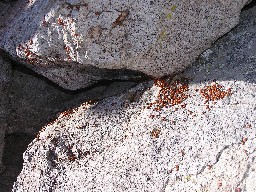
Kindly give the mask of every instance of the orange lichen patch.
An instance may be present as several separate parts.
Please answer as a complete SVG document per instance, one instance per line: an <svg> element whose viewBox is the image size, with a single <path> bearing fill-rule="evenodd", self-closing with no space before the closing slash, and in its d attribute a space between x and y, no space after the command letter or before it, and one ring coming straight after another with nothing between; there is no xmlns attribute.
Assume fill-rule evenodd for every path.
<svg viewBox="0 0 256 192"><path fill-rule="evenodd" d="M206 102L210 101L220 100L227 96L231 95L231 88L227 89L227 91L225 91L223 90L223 86L217 83L215 83L212 85L206 86L200 90L200 92L201 96L205 98L206 99L205 103L208 103Z"/></svg>
<svg viewBox="0 0 256 192"><path fill-rule="evenodd" d="M156 117L155 115L151 114L150 114L149 118L153 118L152 119Z"/></svg>
<svg viewBox="0 0 256 192"><path fill-rule="evenodd" d="M161 131L159 129L155 128L151 131L151 136L154 138L159 138L160 133Z"/></svg>
<svg viewBox="0 0 256 192"><path fill-rule="evenodd" d="M129 14L129 13L128 9L127 11L122 11L120 15L118 17L114 23L113 21L112 28L113 28L117 26L118 24L119 26L122 25L123 21L126 19Z"/></svg>
<svg viewBox="0 0 256 192"><path fill-rule="evenodd" d="M68 53L69 53L71 49L69 48L71 47L65 46L64 47L65 51Z"/></svg>
<svg viewBox="0 0 256 192"><path fill-rule="evenodd" d="M101 35L103 30L101 26L97 25L99 26L90 27L88 31L89 38L99 38Z"/></svg>
<svg viewBox="0 0 256 192"><path fill-rule="evenodd" d="M157 99L155 102L149 103L147 104L147 108L151 108L152 107L157 111L161 110L164 107L174 106L175 105L180 104L185 100L188 98L188 94L185 93L189 90L188 84L188 80L184 78L180 80L176 80L172 81L169 77L167 80L164 80L158 79L154 81L154 84L160 88L159 94L157 95ZM187 106L185 105L181 106L184 108Z"/></svg>

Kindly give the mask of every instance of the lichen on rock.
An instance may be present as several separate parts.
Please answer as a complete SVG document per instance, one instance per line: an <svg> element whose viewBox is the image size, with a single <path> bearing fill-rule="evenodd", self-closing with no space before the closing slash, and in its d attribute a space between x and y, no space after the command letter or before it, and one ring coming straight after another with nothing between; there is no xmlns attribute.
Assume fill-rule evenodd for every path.
<svg viewBox="0 0 256 192"><path fill-rule="evenodd" d="M96 81L106 78L102 69L127 69L142 72L150 76L159 77L176 73L184 69L192 63L200 53L206 49L217 39L237 25L241 9L246 4L247 0L210 1L206 0L201 0L197 2L183 1L136 1L132 0L126 1L113 0L109 1L89 1L85 0L73 1L46 1L41 0L17 5L14 9L15 13L9 14L9 24L1 30L4 34L0 42L0 46L13 57L65 88L74 89L88 86ZM87 68L93 67L94 71L99 71L97 75ZM122 74L118 79L125 79ZM23 7L24 12L17 11ZM116 77L108 76L109 80ZM127 78L132 78L128 74Z"/></svg>

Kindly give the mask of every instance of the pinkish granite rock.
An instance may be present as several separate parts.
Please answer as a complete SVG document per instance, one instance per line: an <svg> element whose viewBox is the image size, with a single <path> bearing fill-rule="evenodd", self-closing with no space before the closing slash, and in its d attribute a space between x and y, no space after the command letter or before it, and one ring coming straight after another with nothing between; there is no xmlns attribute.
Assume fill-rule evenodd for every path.
<svg viewBox="0 0 256 192"><path fill-rule="evenodd" d="M130 0L126 1L112 0L89 1L85 0L48 1L42 0L21 0L16 3L12 9L7 11L2 17L0 32L1 37L0 46L12 57L65 88L73 90L88 86L102 79L129 79L141 76L132 72L128 73L125 69L142 72L150 76L159 77L176 73L182 70L191 64L201 52L208 48L214 41L232 29L238 23L240 11L248 0L231 0L219 1L215 0L185 1L176 0L169 2L163 1L138 1Z"/></svg>
<svg viewBox="0 0 256 192"><path fill-rule="evenodd" d="M85 102L77 108L64 112L54 121L44 127L36 139L29 145L27 150L24 154L24 162L23 169L13 187L13 191L150 191L154 192L163 191L167 192L176 191L207 191L211 192L222 191L256 191L255 179L256 155L256 108L255 63L256 49L254 49L256 28L255 21L256 7L242 13L240 25L227 35L217 41L215 45L201 55L199 61L183 73L164 81L147 82L141 84L125 93L94 102ZM206 89L212 88L213 92L202 92ZM164 103L174 104L163 107ZM210 98L207 103L206 95Z"/></svg>

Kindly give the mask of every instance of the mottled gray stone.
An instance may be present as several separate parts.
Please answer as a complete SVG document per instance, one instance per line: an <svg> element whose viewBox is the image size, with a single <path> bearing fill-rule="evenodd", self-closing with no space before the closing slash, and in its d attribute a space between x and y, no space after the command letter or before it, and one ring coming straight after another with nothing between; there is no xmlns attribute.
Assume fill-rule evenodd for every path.
<svg viewBox="0 0 256 192"><path fill-rule="evenodd" d="M240 25L226 36L222 38L212 47L201 55L200 60L183 73L173 78L185 77L189 79L188 97L182 104L164 108L158 111L146 107L148 103L155 101L160 89L151 82L143 83L125 93L104 99L94 103L83 103L77 108L63 113L54 121L43 127L39 136L28 147L24 155L24 161L23 169L13 187L13 191L150 191L154 192L161 191L211 191L256 191L255 184L256 176L255 171L256 161L256 101L255 97L256 89L253 73L256 69L256 51L251 44L255 43L256 24L255 26L256 7L245 11L242 15ZM218 82L226 90L230 87L232 94L223 99L206 103L199 91L204 87L212 84ZM154 137L153 130L159 130L159 135ZM248 79L248 73L252 76ZM207 111L207 105L211 107Z"/></svg>
<svg viewBox="0 0 256 192"><path fill-rule="evenodd" d="M95 87L88 88L84 90L74 91L65 90L45 78L26 68L14 65L11 81L8 81L8 94L1 89L0 90L1 99L0 106L0 148L0 156L2 159L2 150L4 146L3 164L4 164L3 170L0 176L0 192L11 191L12 186L21 170L23 161L22 154L25 150L27 146L37 134L40 128L56 117L60 112L69 108L74 107L85 101L93 99L101 99L127 90L136 85L138 83L132 82L107 82L99 84ZM7 65L1 65L0 75L0 79L6 79L6 73L3 74Z"/></svg>
<svg viewBox="0 0 256 192"><path fill-rule="evenodd" d="M238 23L240 11L249 0L229 0L221 1L217 0L181 1L177 0L169 2L163 0L157 1L145 0L141 1L129 0L124 1L116 0L108 1L75 0L57 1L33 0L25 1L18 2L3 20L9 25L1 28L0 33L4 35L0 42L0 46L14 58L63 87L72 90L88 86L102 79L127 79L139 76L133 73L127 74L122 69L139 71L151 76L158 77L179 72L192 63L200 53L210 46L215 40L232 29ZM114 69L122 74L118 75L112 75Z"/></svg>
<svg viewBox="0 0 256 192"><path fill-rule="evenodd" d="M9 87L9 107L11 112L6 119L8 126L7 131L9 134L19 132L34 135L39 131L39 129L52 119L54 119L58 113L71 107L74 107L87 100L100 99L122 92L137 84L134 82L111 82L103 84L99 84L95 87L94 87L76 92L65 90L52 83L45 78L39 76L31 70L19 68L14 70L12 80Z"/></svg>
<svg viewBox="0 0 256 192"><path fill-rule="evenodd" d="M8 102L9 104L8 95L8 85L10 81L11 75L11 64L6 60L0 56L0 173L2 169L2 156L4 145L4 140L5 132L7 128L6 119L8 117L9 113Z"/></svg>

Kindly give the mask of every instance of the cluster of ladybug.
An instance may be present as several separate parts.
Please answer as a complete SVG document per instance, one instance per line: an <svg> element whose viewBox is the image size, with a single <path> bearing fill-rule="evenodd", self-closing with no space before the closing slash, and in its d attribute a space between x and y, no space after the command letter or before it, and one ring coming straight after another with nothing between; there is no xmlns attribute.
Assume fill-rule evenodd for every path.
<svg viewBox="0 0 256 192"><path fill-rule="evenodd" d="M32 39L31 41L30 39L29 42L24 45L24 46L20 44L18 45L17 49L23 53L25 58L25 62L26 61L30 63L33 64L37 62L37 58L38 56L29 49L31 49L30 47L33 43Z"/></svg>
<svg viewBox="0 0 256 192"><path fill-rule="evenodd" d="M223 90L223 86L218 84L219 83L215 83L212 85L206 86L202 89L200 90L200 94L206 99L205 103L209 101L213 101L222 99L227 96L231 95L231 88L228 88L227 91L225 91Z"/></svg>
<svg viewBox="0 0 256 192"><path fill-rule="evenodd" d="M94 156L97 151L98 150L94 150L92 151L88 150L84 152L82 150L78 149L77 150L78 154L77 156L73 153L72 149L74 144L72 145L68 145L67 148L66 153L68 161L72 162L76 160L76 159L80 159L84 157L87 158L85 157L92 156L90 157Z"/></svg>
<svg viewBox="0 0 256 192"><path fill-rule="evenodd" d="M147 103L147 107L148 109L154 107L155 112L156 111L160 111L163 107L175 106L174 105L180 104L185 100L188 98L188 94L185 93L189 90L188 84L188 80L185 78L184 78L180 80L176 80L172 81L171 77L166 80L158 79L154 81L154 83L156 86L161 88L158 95L157 94L157 99L156 101L151 103Z"/></svg>
<svg viewBox="0 0 256 192"><path fill-rule="evenodd" d="M151 136L154 138L159 138L159 137L161 130L156 128L154 128L151 132Z"/></svg>
<svg viewBox="0 0 256 192"><path fill-rule="evenodd" d="M153 82L157 87L161 87L159 93L155 102L147 103L146 109L147 108L148 109L153 108L154 111L159 111L163 108L165 107L169 107L180 104L190 96L186 93L189 89L188 83L188 79L184 78L183 78L179 80L172 80L170 77L165 80L161 79L157 79ZM231 96L231 88L229 88L225 91L222 85L219 84L215 82L213 85L209 85L204 87L200 91L201 96L205 99L205 103L209 103L207 102L212 101L220 100L227 96ZM182 104L181 107L184 108L186 107L186 104ZM205 107L209 110L210 110L209 105Z"/></svg>

